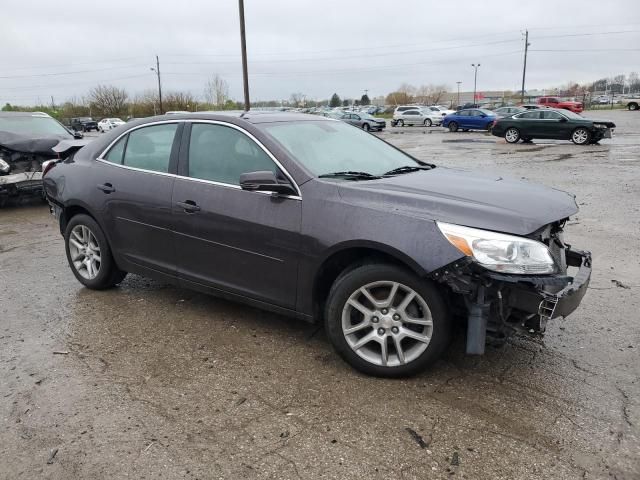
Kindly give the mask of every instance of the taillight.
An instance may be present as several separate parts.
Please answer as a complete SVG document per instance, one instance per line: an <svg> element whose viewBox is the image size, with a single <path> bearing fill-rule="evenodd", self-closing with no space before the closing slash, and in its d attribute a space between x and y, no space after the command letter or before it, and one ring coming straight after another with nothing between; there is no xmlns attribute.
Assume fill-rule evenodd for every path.
<svg viewBox="0 0 640 480"><path fill-rule="evenodd" d="M56 165L57 161L58 160L48 160L43 162L42 167L42 177L43 177Z"/></svg>

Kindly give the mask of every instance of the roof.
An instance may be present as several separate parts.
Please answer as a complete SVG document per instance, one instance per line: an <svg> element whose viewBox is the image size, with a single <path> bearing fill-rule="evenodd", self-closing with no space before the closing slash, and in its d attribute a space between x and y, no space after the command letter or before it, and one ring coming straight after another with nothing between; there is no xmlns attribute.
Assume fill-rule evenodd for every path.
<svg viewBox="0 0 640 480"><path fill-rule="evenodd" d="M164 120L189 119L227 120L231 117L246 121L253 124L300 121L304 121L323 120L328 121L332 120L323 116L299 113L285 112L279 112L251 111L247 112L235 111L212 111L210 112L198 112L174 114L152 117L153 121ZM152 118L146 118L139 123L146 123Z"/></svg>

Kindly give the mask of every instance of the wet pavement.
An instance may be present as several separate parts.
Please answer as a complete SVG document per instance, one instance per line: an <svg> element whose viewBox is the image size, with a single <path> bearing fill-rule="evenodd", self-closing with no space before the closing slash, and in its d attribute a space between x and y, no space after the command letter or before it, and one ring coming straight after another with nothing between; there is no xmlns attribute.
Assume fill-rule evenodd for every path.
<svg viewBox="0 0 640 480"><path fill-rule="evenodd" d="M600 112L597 117L613 119L619 126L615 138L587 148L560 141L512 145L482 133L448 133L439 128L389 129L380 135L418 157L440 165L496 172L497 176L521 177L576 193L581 210L567 228L567 242L594 252L594 275L582 306L569 318L551 323L544 338L515 337L502 347L490 347L484 357L467 357L460 337L433 369L408 380L386 380L366 377L353 371L335 355L319 327L131 275L116 289L96 293L81 287L67 266L62 241L53 218L42 204L0 209L0 478L104 478L443 479L640 479L640 267L637 250L640 243L640 113Z"/></svg>

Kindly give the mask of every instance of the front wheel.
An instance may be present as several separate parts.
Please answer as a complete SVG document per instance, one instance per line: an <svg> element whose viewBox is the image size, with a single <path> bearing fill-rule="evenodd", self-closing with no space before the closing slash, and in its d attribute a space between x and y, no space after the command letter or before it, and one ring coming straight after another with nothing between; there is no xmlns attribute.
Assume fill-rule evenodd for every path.
<svg viewBox="0 0 640 480"><path fill-rule="evenodd" d="M591 134L587 129L583 127L579 127L573 131L571 139L575 144L580 145L585 145L589 143L591 138Z"/></svg>
<svg viewBox="0 0 640 480"><path fill-rule="evenodd" d="M457 123L458 122L450 122L448 126L450 132L457 132L459 127Z"/></svg>
<svg viewBox="0 0 640 480"><path fill-rule="evenodd" d="M427 127L431 127L433 123L432 123L431 119L426 119L424 122L424 126Z"/></svg>
<svg viewBox="0 0 640 480"><path fill-rule="evenodd" d="M449 343L451 328L448 310L439 292L430 281L419 278L411 272L397 266L385 264L370 264L357 267L341 275L331 288L325 311L325 325L328 336L336 351L353 367L366 374L387 377L400 377L416 374L437 360Z"/></svg>
<svg viewBox="0 0 640 480"><path fill-rule="evenodd" d="M364 123L362 128L364 128L362 129L368 132L370 131L370 125L368 123Z"/></svg>
<svg viewBox="0 0 640 480"><path fill-rule="evenodd" d="M396 124L398 125L396 126L403 127L404 127L404 121L402 120L398 120Z"/></svg>
<svg viewBox="0 0 640 480"><path fill-rule="evenodd" d="M70 266L77 280L88 288L99 290L109 288L121 282L126 277L126 272L119 270L113 259L109 245L103 231L94 219L84 214L78 214L71 219L67 225L64 236L66 255Z"/></svg>
<svg viewBox="0 0 640 480"><path fill-rule="evenodd" d="M630 111L634 111L639 109L639 105L637 103L633 102L628 104L628 108Z"/></svg>
<svg viewBox="0 0 640 480"><path fill-rule="evenodd" d="M507 143L516 143L519 141L520 137L520 133L517 128L511 127L505 132L505 139Z"/></svg>

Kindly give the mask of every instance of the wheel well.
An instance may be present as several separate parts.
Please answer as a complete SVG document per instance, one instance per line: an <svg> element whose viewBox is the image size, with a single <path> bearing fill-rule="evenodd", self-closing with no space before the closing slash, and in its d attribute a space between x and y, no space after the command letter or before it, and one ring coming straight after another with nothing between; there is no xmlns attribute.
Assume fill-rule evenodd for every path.
<svg viewBox="0 0 640 480"><path fill-rule="evenodd" d="M93 215L89 211L84 208L80 206L72 206L64 208L63 214L60 219L60 231L63 236L65 231L68 223L75 215L81 214L85 214L97 221Z"/></svg>
<svg viewBox="0 0 640 480"><path fill-rule="evenodd" d="M324 309L324 305L328 297L331 288L336 279L344 272L365 264L374 263L384 263L398 265L406 268L412 271L411 267L392 255L373 248L360 247L356 247L339 251L332 255L323 262L316 275L313 287L313 298L314 318L319 319L323 317Z"/></svg>

